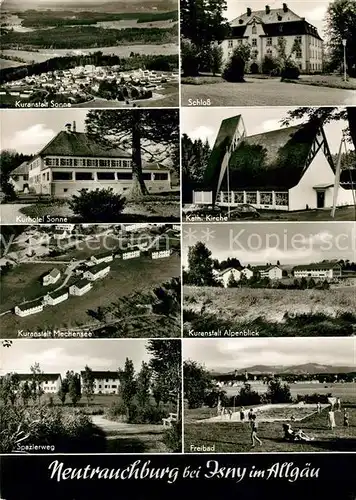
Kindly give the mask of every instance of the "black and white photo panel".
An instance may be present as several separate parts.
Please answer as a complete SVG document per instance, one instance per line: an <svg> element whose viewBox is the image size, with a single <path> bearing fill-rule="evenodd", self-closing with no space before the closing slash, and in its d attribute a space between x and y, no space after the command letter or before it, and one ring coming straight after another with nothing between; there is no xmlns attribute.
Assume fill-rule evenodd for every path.
<svg viewBox="0 0 356 500"><path fill-rule="evenodd" d="M316 338L230 339L183 339L184 379L184 453L290 453L301 452L305 453L356 452L355 408L356 394L355 338L323 338L323 342ZM274 473L278 473L281 463L276 463Z"/></svg>
<svg viewBox="0 0 356 500"><path fill-rule="evenodd" d="M273 1L266 5L266 0L228 0L221 2L180 0L181 12L180 20L181 50L181 105L185 107L267 106L328 106L356 104L356 50L354 34L355 26L354 1L305 0Z"/></svg>
<svg viewBox="0 0 356 500"><path fill-rule="evenodd" d="M1 129L1 177L0 210L2 224L29 224L82 222L86 223L127 222L175 222L180 220L179 109L102 110L6 110L1 113L4 125Z"/></svg>
<svg viewBox="0 0 356 500"><path fill-rule="evenodd" d="M183 276L183 334L187 337L314 337L329 337L354 336L356 332L356 303L355 222L326 223L264 223L242 222L238 223L206 224L184 224L182 256Z"/></svg>
<svg viewBox="0 0 356 500"><path fill-rule="evenodd" d="M181 337L181 285L180 224L90 224L24 225L2 226L1 270L0 331L1 338L42 339L65 339L132 337Z"/></svg>
<svg viewBox="0 0 356 500"><path fill-rule="evenodd" d="M26 340L7 340L0 343L2 360L0 406L2 421L0 448L2 454L31 454L98 453L168 453L181 452L181 340L106 339L102 340L62 340L30 342Z"/></svg>
<svg viewBox="0 0 356 500"><path fill-rule="evenodd" d="M285 107L250 108L182 109L181 118L182 182L182 217L185 222L218 222L247 220L270 221L325 221L356 220L356 177L355 173L356 119L356 107L289 108Z"/></svg>
<svg viewBox="0 0 356 500"><path fill-rule="evenodd" d="M38 108L79 108L168 107L179 106L179 87L178 0L143 0L139 2L132 0L109 2L105 0L78 0L74 2L67 0L60 2L44 0L37 0L31 3L14 0L2 1L1 21L2 49L0 59L0 94L2 107L19 109Z"/></svg>

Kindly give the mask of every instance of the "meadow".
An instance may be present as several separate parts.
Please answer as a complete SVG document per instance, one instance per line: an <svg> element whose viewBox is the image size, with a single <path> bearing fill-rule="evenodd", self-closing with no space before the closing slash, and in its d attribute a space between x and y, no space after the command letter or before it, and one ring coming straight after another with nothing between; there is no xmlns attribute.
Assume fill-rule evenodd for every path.
<svg viewBox="0 0 356 500"><path fill-rule="evenodd" d="M343 427L343 412L335 412L336 427L333 431L328 428L327 408L323 409L320 415L316 412L299 422L284 421L292 424L293 429L302 429L308 436L313 437L314 441L304 442L286 442L283 438L283 421L267 422L258 422L258 435L262 442L262 446L256 446L252 451L265 452L311 452L344 451L356 451L356 384L333 384L333 392L330 388L326 389L320 385L310 384L290 384L292 396L302 392L301 388L296 386L304 385L305 393L311 394L315 392L322 394L325 389L327 393L332 392L334 396L341 398L342 408L347 408L349 415L349 427ZM184 409L184 434L185 452L195 451L190 446L215 446L215 453L228 452L234 453L251 451L250 428L248 422L228 421L207 422L203 420L216 416L216 408ZM231 388L237 392L239 388Z"/></svg>
<svg viewBox="0 0 356 500"><path fill-rule="evenodd" d="M125 303L128 296L135 293L150 294L152 289L175 276L180 276L180 257L174 254L169 258L153 260L149 256L125 261L116 258L111 264L111 270L108 276L94 283L93 288L86 294L80 297L72 296L67 300L55 306L46 306L42 312L22 318L11 313L4 315L2 320L1 337L12 338L17 337L18 330L37 331L60 329L67 329L83 327L95 327L101 324L87 312L110 306L113 303ZM25 268L20 269L16 274L18 276L17 280L21 280L24 286L27 282L30 272L31 282L28 289L34 284L37 293L38 289L37 281L42 271L38 264L27 264ZM12 271L3 278L7 292L7 308L12 300L13 307L16 303L13 299ZM144 328L146 324L144 313L139 320L140 310L134 306L131 311L134 321L136 316L135 328L140 332L140 325ZM79 279L73 277L69 284Z"/></svg>
<svg viewBox="0 0 356 500"><path fill-rule="evenodd" d="M351 335L355 333L356 319L356 298L355 287L324 290L289 290L269 289L198 287L184 286L184 330L187 335L191 329L200 332L222 329L239 331L249 329L257 332L258 336L304 336L321 335L325 336L346 335Z"/></svg>

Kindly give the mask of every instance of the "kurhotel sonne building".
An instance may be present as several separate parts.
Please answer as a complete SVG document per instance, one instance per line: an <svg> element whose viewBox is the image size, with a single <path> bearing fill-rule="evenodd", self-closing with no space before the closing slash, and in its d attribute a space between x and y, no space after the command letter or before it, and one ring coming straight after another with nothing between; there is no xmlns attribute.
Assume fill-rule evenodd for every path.
<svg viewBox="0 0 356 500"><path fill-rule="evenodd" d="M294 53L292 57L301 71L305 73L321 72L323 68L323 41L316 28L306 20L289 9L285 2L281 8L271 9L267 4L264 10L254 11L250 8L243 14L230 22L231 30L229 38L222 42L223 56L225 61L231 56L234 48L242 44L249 44L251 48L251 58L247 67L247 71L251 71L252 64L256 63L260 68L265 56L277 57L277 46L279 38L284 38L286 42L286 52L289 56L296 39L300 41L300 50Z"/></svg>

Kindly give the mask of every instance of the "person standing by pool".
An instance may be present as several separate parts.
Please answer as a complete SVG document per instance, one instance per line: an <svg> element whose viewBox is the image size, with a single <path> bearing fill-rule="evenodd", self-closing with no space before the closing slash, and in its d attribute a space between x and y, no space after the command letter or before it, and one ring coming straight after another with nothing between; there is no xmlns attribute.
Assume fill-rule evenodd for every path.
<svg viewBox="0 0 356 500"><path fill-rule="evenodd" d="M340 398L337 398L336 401L336 411L340 411L339 412L341 411L341 402Z"/></svg>
<svg viewBox="0 0 356 500"><path fill-rule="evenodd" d="M334 429L336 426L335 420L335 416L333 408L332 407L328 413L328 421L329 427L330 429Z"/></svg>
<svg viewBox="0 0 356 500"><path fill-rule="evenodd" d="M248 413L248 418L250 422L252 420L254 416L254 412L253 408L251 408Z"/></svg>
<svg viewBox="0 0 356 500"><path fill-rule="evenodd" d="M240 421L243 423L245 419L245 410L243 406L240 411Z"/></svg>
<svg viewBox="0 0 356 500"><path fill-rule="evenodd" d="M252 447L255 447L255 441L257 441L260 446L262 446L262 442L259 438L257 434L258 430L258 425L256 419L256 415L253 414L253 415L250 421L251 431L251 439Z"/></svg>

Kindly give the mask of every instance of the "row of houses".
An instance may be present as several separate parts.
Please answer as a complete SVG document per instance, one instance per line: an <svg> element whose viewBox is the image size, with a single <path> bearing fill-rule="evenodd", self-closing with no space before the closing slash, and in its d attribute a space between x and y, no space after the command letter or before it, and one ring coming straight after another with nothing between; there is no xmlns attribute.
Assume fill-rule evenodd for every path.
<svg viewBox="0 0 356 500"><path fill-rule="evenodd" d="M249 268L248 267L236 269L237 268L228 268L221 271L215 270L213 271L214 277L226 287L227 287L232 276L237 282L244 278L250 279L254 276L261 278L259 279L267 278L271 280L281 280L283 276L283 269L278 265L266 265L264 266L257 266ZM315 263L295 266L292 270L292 275L296 278L334 279L342 277L343 274L341 266L337 263L333 262L325 262L321 263Z"/></svg>
<svg viewBox="0 0 356 500"><path fill-rule="evenodd" d="M115 253L107 252L93 256L76 269L76 274L82 277L77 281L68 287L62 287L54 291L47 294L42 298L29 302L15 306L14 311L16 315L23 317L42 312L45 306L49 305L53 306L57 305L66 300L71 296L82 296L90 291L93 287L94 282L107 276L111 269L110 263L115 257L125 260L141 257L142 250L138 247L133 247L126 250L121 250ZM43 283L45 286L56 283L59 279L60 273L59 269L54 269L43 278ZM154 249L150 251L151 259L168 258L172 253L173 249Z"/></svg>
<svg viewBox="0 0 356 500"><path fill-rule="evenodd" d="M94 385L93 384L94 394L117 394L119 389L120 383L118 373L117 371L93 371ZM39 386L45 394L53 395L59 392L62 382L62 378L60 373L43 373L35 376ZM17 374L20 382L20 387L27 383L30 386L34 379L33 374ZM84 371L80 371L81 386L83 386L83 381Z"/></svg>

